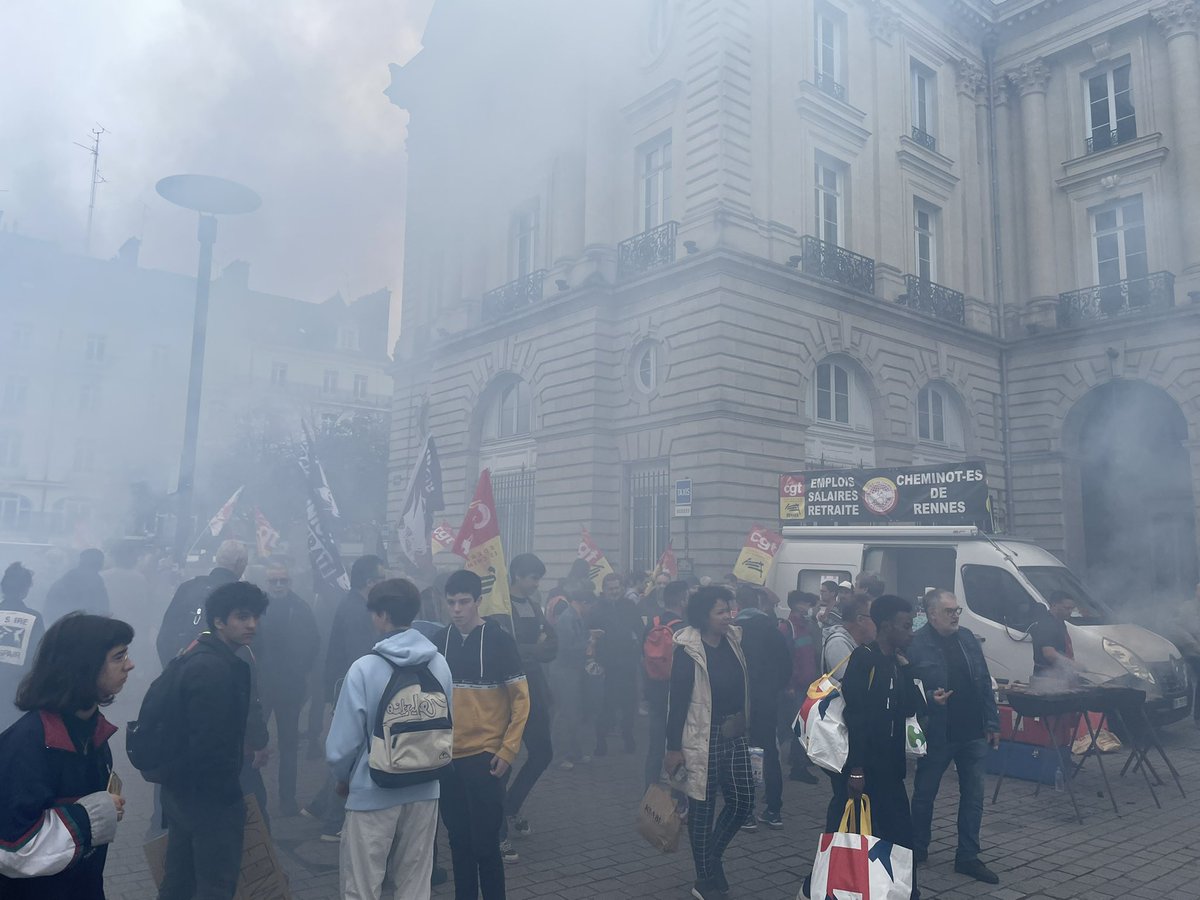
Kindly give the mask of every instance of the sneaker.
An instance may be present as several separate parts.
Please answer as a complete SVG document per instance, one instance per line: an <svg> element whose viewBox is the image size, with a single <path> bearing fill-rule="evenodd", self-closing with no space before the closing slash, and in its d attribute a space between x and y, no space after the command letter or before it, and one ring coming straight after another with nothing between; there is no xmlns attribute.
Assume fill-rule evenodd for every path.
<svg viewBox="0 0 1200 900"><path fill-rule="evenodd" d="M336 843L341 841L342 836L342 832L339 831L335 833L322 833L320 836L320 841L330 843Z"/></svg>
<svg viewBox="0 0 1200 900"><path fill-rule="evenodd" d="M580 762L586 764L593 762L593 756L584 754L586 755L581 757Z"/></svg>
<svg viewBox="0 0 1200 900"><path fill-rule="evenodd" d="M527 819L520 816L509 816L508 821L509 831L519 837L525 837L532 834L532 829Z"/></svg>
<svg viewBox="0 0 1200 900"><path fill-rule="evenodd" d="M789 774L789 780L796 781L808 784L818 784L818 777L808 769L792 769Z"/></svg>
<svg viewBox="0 0 1200 900"><path fill-rule="evenodd" d="M293 800L289 801L280 801L280 814L284 817L295 817L300 814L300 810L296 801Z"/></svg>
<svg viewBox="0 0 1200 900"><path fill-rule="evenodd" d="M500 842L500 847L504 863L514 863L519 861L519 854L512 846L510 841L506 840Z"/></svg>
<svg viewBox="0 0 1200 900"><path fill-rule="evenodd" d="M570 771L574 769L575 765L570 759L564 760L559 764L559 769L566 771Z"/></svg>
<svg viewBox="0 0 1200 900"><path fill-rule="evenodd" d="M750 817L746 819L740 827L742 831L749 833L754 833L758 831L758 825L752 814Z"/></svg>
<svg viewBox="0 0 1200 900"><path fill-rule="evenodd" d="M319 818L317 814L308 807L305 807L300 810L300 815L304 817L312 820L316 820Z"/></svg>
<svg viewBox="0 0 1200 900"><path fill-rule="evenodd" d="M696 881L693 886L691 896L697 900L724 900L728 895L711 878L710 880Z"/></svg>
<svg viewBox="0 0 1200 900"><path fill-rule="evenodd" d="M782 829L783 823L780 813L766 810L757 818L759 822L774 830Z"/></svg>
<svg viewBox="0 0 1200 900"><path fill-rule="evenodd" d="M989 884L999 884L1000 878L979 860L975 859L963 862L956 862L954 868L955 872L966 875L978 881Z"/></svg>

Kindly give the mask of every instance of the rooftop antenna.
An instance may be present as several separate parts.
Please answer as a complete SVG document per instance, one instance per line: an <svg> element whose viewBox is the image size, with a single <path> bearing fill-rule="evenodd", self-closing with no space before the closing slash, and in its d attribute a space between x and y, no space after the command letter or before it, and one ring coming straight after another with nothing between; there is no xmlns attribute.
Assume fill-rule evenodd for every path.
<svg viewBox="0 0 1200 900"><path fill-rule="evenodd" d="M91 132L92 137L89 145L73 142L77 146L88 152L92 157L92 173L87 225L87 232L85 252L90 254L93 222L97 185L107 182L100 173L99 168L100 140L102 135L108 131L99 122Z"/></svg>

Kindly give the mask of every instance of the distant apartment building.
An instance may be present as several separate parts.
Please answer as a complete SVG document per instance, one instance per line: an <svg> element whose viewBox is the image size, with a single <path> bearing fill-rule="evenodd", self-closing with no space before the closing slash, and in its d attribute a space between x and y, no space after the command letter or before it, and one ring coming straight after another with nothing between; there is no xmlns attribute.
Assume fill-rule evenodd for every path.
<svg viewBox="0 0 1200 900"><path fill-rule="evenodd" d="M561 567L572 558L580 524L623 566L650 566L669 539L709 574L728 569L750 525L775 518L778 473L807 466L889 465L983 458L1002 528L1036 539L1094 578L1120 571L1147 590L1190 590L1198 575L1194 503L1200 482L1200 12L1194 0L1143 3L1124 0L610 0L435 3L420 54L394 71L390 99L411 114L403 313L393 419L393 521L425 427L439 440L451 515L460 514L480 469L491 467L510 550L535 549ZM691 519L671 518L670 482L687 476L695 483Z"/></svg>
<svg viewBox="0 0 1200 900"><path fill-rule="evenodd" d="M127 242L115 259L103 260L66 253L50 243L5 232L0 235L0 515L0 541L73 545L99 543L127 532L133 490L145 490L160 496L175 491L183 432L195 291L194 278L139 267L136 241ZM215 277L211 295L201 419L198 482L203 498L211 465L227 451L244 421L268 422L282 433L299 434L301 418L316 424L360 411L386 416L391 396L387 341L390 294L385 289L348 304L338 296L317 304L250 289L247 264L235 261ZM195 510L200 518L215 510Z"/></svg>

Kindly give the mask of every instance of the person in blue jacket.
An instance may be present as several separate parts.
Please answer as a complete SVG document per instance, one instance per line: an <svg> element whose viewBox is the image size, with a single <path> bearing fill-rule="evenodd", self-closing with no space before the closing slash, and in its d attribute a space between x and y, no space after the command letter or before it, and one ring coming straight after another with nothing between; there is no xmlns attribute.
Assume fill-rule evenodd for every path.
<svg viewBox="0 0 1200 900"><path fill-rule="evenodd" d="M31 670L19 687L15 703L25 714L0 736L0 895L7 900L104 900L103 873L107 852L124 809L124 798L108 791L113 759L108 742L117 729L98 711L121 691L133 666L127 652L134 633L128 623L102 616L74 613L61 618L45 634Z"/></svg>

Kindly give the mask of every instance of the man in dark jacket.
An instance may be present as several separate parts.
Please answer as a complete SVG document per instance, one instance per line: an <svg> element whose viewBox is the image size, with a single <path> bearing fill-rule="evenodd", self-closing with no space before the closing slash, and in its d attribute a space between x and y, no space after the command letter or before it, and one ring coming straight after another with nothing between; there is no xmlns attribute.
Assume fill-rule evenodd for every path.
<svg viewBox="0 0 1200 900"><path fill-rule="evenodd" d="M315 616L311 607L292 590L291 576L284 562L269 565L266 575L271 611L262 621L256 645L258 649L260 692L265 720L275 717L279 763L278 781L280 810L285 817L298 814L296 790L300 713L305 702L320 643Z"/></svg>
<svg viewBox="0 0 1200 900"><path fill-rule="evenodd" d="M870 615L876 627L876 640L856 648L849 658L841 685L845 703L845 717L849 741L848 759L842 775L847 779L849 795L858 800L865 792L870 798L874 836L911 850L915 843L906 785L905 718L925 712L925 702L915 683L912 668L903 654L912 640L912 605L901 597L884 594L871 605ZM948 696L942 691L934 691L930 699L944 704ZM914 886L913 899L920 897Z"/></svg>
<svg viewBox="0 0 1200 900"><path fill-rule="evenodd" d="M988 884L999 884L999 879L979 858L979 840L984 801L985 770L988 745L999 746L999 719L988 667L979 641L972 632L958 624L963 609L953 592L940 590L927 600L928 623L915 634L910 649L911 668L927 691L943 689L948 696L946 705L931 705L926 726L927 754L917 762L912 805L915 840L914 858L918 863L927 859L934 805L942 776L953 761L959 780L958 839L954 870Z"/></svg>
<svg viewBox="0 0 1200 900"><path fill-rule="evenodd" d="M95 548L82 551L76 568L68 571L50 587L45 600L43 611L46 623L52 624L69 612L82 611L99 615L108 615L110 611L107 590L100 573L104 563L104 553Z"/></svg>
<svg viewBox="0 0 1200 900"><path fill-rule="evenodd" d="M7 567L0 582L0 642L0 733L5 730L22 716L13 703L20 682L30 670L45 629L43 617L24 603L33 582L33 573L17 561Z"/></svg>
<svg viewBox="0 0 1200 900"><path fill-rule="evenodd" d="M597 659L604 671L604 694L603 703L596 727L596 756L607 755L607 735L619 718L624 752L631 753L635 751L634 728L638 705L637 686L645 624L636 603L622 594L619 575L611 574L604 579L604 604L594 626L604 632L597 646Z"/></svg>
<svg viewBox="0 0 1200 900"><path fill-rule="evenodd" d="M215 556L215 566L209 574L190 579L178 587L164 615L156 641L156 649L163 669L174 658L187 649L205 628L205 604L210 594L220 586L238 581L244 573L248 559L247 549L240 541L230 540L221 544Z"/></svg>
<svg viewBox="0 0 1200 900"><path fill-rule="evenodd" d="M186 747L177 771L163 783L162 802L170 833L164 875L157 900L225 900L234 896L240 869L245 816L240 776L243 765L247 720L252 698L250 667L235 654L253 641L259 620L268 603L265 593L250 583L236 582L219 587L206 599L205 614L209 629L184 656L179 671L179 716L186 725Z"/></svg>
<svg viewBox="0 0 1200 900"><path fill-rule="evenodd" d="M790 680L792 668L791 656L786 640L779 631L773 605L765 593L747 584L740 584L737 589L737 600L741 610L734 622L742 628L742 647L746 660L750 708L748 735L751 746L763 748L763 768L765 808L758 820L772 829L782 829L781 809L783 785L782 772L776 733L777 720L783 692ZM747 830L757 829L754 819L750 817L742 827Z"/></svg>

